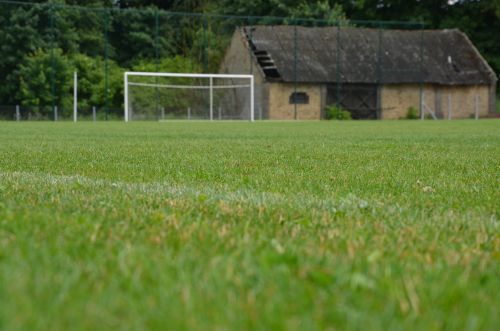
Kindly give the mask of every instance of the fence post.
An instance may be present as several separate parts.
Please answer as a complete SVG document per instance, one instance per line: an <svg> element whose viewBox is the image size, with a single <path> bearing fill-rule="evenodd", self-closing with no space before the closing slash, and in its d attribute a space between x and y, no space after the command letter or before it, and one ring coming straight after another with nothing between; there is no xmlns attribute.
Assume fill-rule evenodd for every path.
<svg viewBox="0 0 500 331"><path fill-rule="evenodd" d="M420 100L420 114L421 120L424 120L425 95L424 86L424 23L420 24L420 57L420 82L419 86Z"/></svg>
<svg viewBox="0 0 500 331"><path fill-rule="evenodd" d="M109 56L108 52L109 42L108 34L109 14L106 9L104 12L104 32L103 30L104 38L104 73L105 89L104 93L105 101L105 120L108 120L109 104L109 65L108 61Z"/></svg>
<svg viewBox="0 0 500 331"><path fill-rule="evenodd" d="M161 119L164 120L165 118L165 110L163 106L161 109Z"/></svg>
<svg viewBox="0 0 500 331"><path fill-rule="evenodd" d="M77 73L75 70L74 75L74 92L73 111L73 121L76 122L77 122L77 102L78 98L77 94L78 88L78 82Z"/></svg>
<svg viewBox="0 0 500 331"><path fill-rule="evenodd" d="M220 106L218 109L218 119L221 120L222 118L222 110Z"/></svg>
<svg viewBox="0 0 500 331"><path fill-rule="evenodd" d="M191 109L189 106L187 109L187 117L189 121L191 118Z"/></svg>
<svg viewBox="0 0 500 331"><path fill-rule="evenodd" d="M297 23L299 23L295 20L293 20L294 28L294 101L294 120L297 120L298 116L297 103L297 87L298 81L297 83L298 77L297 71L298 69L297 57L298 45L298 38Z"/></svg>
<svg viewBox="0 0 500 331"><path fill-rule="evenodd" d="M51 67L50 76L51 94L51 98L52 108L55 112L56 102L56 87L55 76L56 72L55 45L55 34L54 11L54 4L50 3L49 6L49 16L50 36L50 41L49 48L50 46Z"/></svg>
<svg viewBox="0 0 500 331"><path fill-rule="evenodd" d="M378 44L377 67L377 90L376 113L376 117L377 119L381 119L381 98L382 92L381 94L382 84L383 67L382 63L383 47L383 25L379 23L378 30Z"/></svg>
<svg viewBox="0 0 500 331"><path fill-rule="evenodd" d="M213 119L213 78L211 75L209 79L210 89L210 104L209 115L211 122Z"/></svg>
<svg viewBox="0 0 500 331"><path fill-rule="evenodd" d="M477 93L475 96L475 106L474 104L475 110L475 120L478 120L479 118L479 96Z"/></svg>
<svg viewBox="0 0 500 331"><path fill-rule="evenodd" d="M252 53L252 49L251 45L253 44L253 32L252 21L249 17L248 19L248 24L249 28L248 35L249 42L248 43L249 59L250 65L250 74L253 74L253 64Z"/></svg>
<svg viewBox="0 0 500 331"><path fill-rule="evenodd" d="M96 108L94 105L92 108L92 114L93 122L97 121L96 120Z"/></svg>
<svg viewBox="0 0 500 331"><path fill-rule="evenodd" d="M204 72L208 74L209 68L209 42L207 14L203 14L202 16L203 34L203 47L202 52L203 52L202 56L203 62Z"/></svg>
<svg viewBox="0 0 500 331"><path fill-rule="evenodd" d="M124 121L127 122L129 121L130 114L129 114L131 110L129 106L128 97L128 74L126 71L124 74Z"/></svg>
<svg viewBox="0 0 500 331"><path fill-rule="evenodd" d="M15 113L16 117L16 121L20 121L20 109L19 105L16 105L16 115Z"/></svg>
<svg viewBox="0 0 500 331"><path fill-rule="evenodd" d="M54 106L54 121L56 121L57 123L58 119L58 106Z"/></svg>
<svg viewBox="0 0 500 331"><path fill-rule="evenodd" d="M155 8L154 13L155 26L154 35L154 40L155 62L155 71L157 72L161 71L159 69L159 15L158 8ZM157 115L158 113L159 101L159 93L158 86L156 86L155 89L155 111ZM164 110L163 108L161 109L162 113L161 115L162 121L164 118ZM155 84L158 85L158 77L155 77Z"/></svg>
<svg viewBox="0 0 500 331"><path fill-rule="evenodd" d="M451 93L448 93L448 120L451 120L452 118L452 100Z"/></svg>
<svg viewBox="0 0 500 331"><path fill-rule="evenodd" d="M253 74L250 78L250 121L253 122L254 122L255 112L255 102L254 97L255 99L254 86L254 77Z"/></svg>
<svg viewBox="0 0 500 331"><path fill-rule="evenodd" d="M341 60L340 56L341 46L340 42L341 34L340 25L340 21L337 20L337 26L336 47L336 99L336 107L340 109L341 103L341 99L340 101L341 93L341 71L340 73L341 65Z"/></svg>
<svg viewBox="0 0 500 331"><path fill-rule="evenodd" d="M425 113L424 115L425 109L425 94L423 90L423 88L421 85L420 90L420 119L423 120L425 119Z"/></svg>

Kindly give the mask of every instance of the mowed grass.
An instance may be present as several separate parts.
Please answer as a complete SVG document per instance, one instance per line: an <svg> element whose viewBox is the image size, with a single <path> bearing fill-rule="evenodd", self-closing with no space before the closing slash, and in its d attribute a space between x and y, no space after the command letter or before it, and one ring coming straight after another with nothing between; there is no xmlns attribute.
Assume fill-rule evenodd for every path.
<svg viewBox="0 0 500 331"><path fill-rule="evenodd" d="M496 120L454 121L203 123L199 122L159 123L0 123L0 330L9 330L359 330L497 330L500 323L500 243L499 226L500 186L500 122Z"/></svg>

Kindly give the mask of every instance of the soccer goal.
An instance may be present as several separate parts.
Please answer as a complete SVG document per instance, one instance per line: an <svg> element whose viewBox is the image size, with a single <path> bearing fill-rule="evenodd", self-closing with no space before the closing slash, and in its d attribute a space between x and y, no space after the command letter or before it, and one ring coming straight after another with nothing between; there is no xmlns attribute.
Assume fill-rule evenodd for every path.
<svg viewBox="0 0 500 331"><path fill-rule="evenodd" d="M245 120L254 121L254 75L216 74L168 73L136 72L124 72L124 117L126 122L133 120L171 120L175 119L188 120Z"/></svg>

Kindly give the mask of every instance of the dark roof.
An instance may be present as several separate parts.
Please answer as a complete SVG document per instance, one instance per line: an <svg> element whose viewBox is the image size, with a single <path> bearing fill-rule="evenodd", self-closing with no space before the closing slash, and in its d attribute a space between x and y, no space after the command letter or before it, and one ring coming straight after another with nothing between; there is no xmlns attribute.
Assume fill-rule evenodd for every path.
<svg viewBox="0 0 500 331"><path fill-rule="evenodd" d="M495 74L478 52L464 33L456 30L385 30L347 27L338 29L334 27L254 26L243 28L243 33L250 42L254 54L267 78L288 82L327 82L362 83L417 83L421 82L454 85L489 84L496 80ZM339 49L340 58L336 57Z"/></svg>

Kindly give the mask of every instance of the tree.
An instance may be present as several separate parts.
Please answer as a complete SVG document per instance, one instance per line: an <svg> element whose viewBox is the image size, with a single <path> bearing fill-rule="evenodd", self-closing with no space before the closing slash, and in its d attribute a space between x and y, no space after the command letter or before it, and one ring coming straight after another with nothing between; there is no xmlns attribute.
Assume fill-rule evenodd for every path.
<svg viewBox="0 0 500 331"><path fill-rule="evenodd" d="M57 49L64 54L84 53L92 56L96 56L104 53L104 42L102 24L98 24L101 15L99 11L92 11L80 9L64 9L58 5L64 2L43 3L42 0L39 4L29 5L0 4L0 54L0 74L5 83L0 85L0 102L8 104L16 104L22 101L18 99L20 86L20 65L32 65L26 62L43 53L48 54ZM103 5L106 1L92 1L97 5Z"/></svg>
<svg viewBox="0 0 500 331"><path fill-rule="evenodd" d="M330 23L334 23L337 21L346 21L346 16L341 5L337 3L332 4L328 1L319 1L315 3L305 2L300 3L297 8L291 8L289 11L289 16L293 18L309 18L325 20Z"/></svg>
<svg viewBox="0 0 500 331"><path fill-rule="evenodd" d="M24 60L28 56L37 50L45 49L49 42L47 27L43 21L46 16L42 7L36 6L16 6L5 4L0 4L0 27L2 31L0 34L0 77L2 77L4 83L0 85L0 100L5 104L12 104L19 103L20 100L16 98L19 87L19 66Z"/></svg>
<svg viewBox="0 0 500 331"><path fill-rule="evenodd" d="M50 106L57 106L61 109L69 109L71 105L71 65L68 59L59 48L49 52L39 49L26 58L25 62L19 67L20 85L20 89L17 94L17 98L22 101L22 105L26 106L35 107L40 112L52 111Z"/></svg>
<svg viewBox="0 0 500 331"><path fill-rule="evenodd" d="M227 14L261 16L269 16L289 18L302 18L321 19L333 21L339 19L345 19L343 8L339 1L331 1L325 0L317 1L293 0L257 0L253 1L237 0L220 0L216 9L219 13Z"/></svg>

